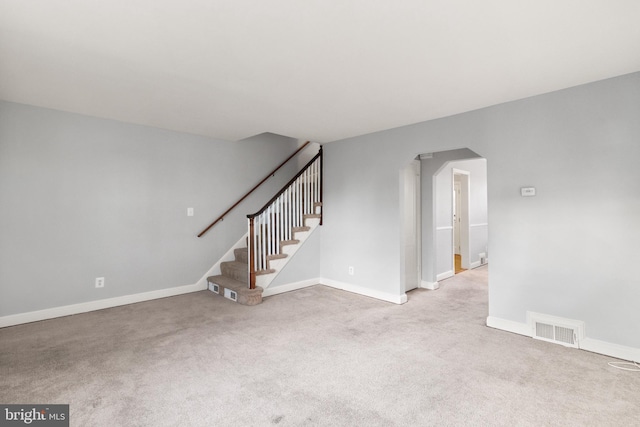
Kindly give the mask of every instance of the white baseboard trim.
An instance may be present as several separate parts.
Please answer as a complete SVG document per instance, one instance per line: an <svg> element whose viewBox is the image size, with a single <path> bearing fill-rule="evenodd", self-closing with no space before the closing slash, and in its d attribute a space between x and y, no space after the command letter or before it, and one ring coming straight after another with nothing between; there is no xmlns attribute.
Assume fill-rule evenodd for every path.
<svg viewBox="0 0 640 427"><path fill-rule="evenodd" d="M420 287L426 289L432 290L436 290L439 289L439 282L433 282L421 281Z"/></svg>
<svg viewBox="0 0 640 427"><path fill-rule="evenodd" d="M398 295L366 288L360 286L325 278L321 278L319 283L327 286L346 291L377 299L397 304L403 304L407 302L407 297L406 293Z"/></svg>
<svg viewBox="0 0 640 427"><path fill-rule="evenodd" d="M590 338L584 338L580 343L580 349L620 359L631 361L640 362L640 349L636 348L619 345Z"/></svg>
<svg viewBox="0 0 640 427"><path fill-rule="evenodd" d="M486 320L486 325L489 327L506 331L526 336L531 337L531 328L526 323L522 323L504 319L488 316Z"/></svg>
<svg viewBox="0 0 640 427"><path fill-rule="evenodd" d="M436 276L436 280L439 281L444 280L448 278L453 277L455 274L453 270L449 270L449 271L441 273Z"/></svg>
<svg viewBox="0 0 640 427"><path fill-rule="evenodd" d="M480 261L475 261L470 264L470 269L473 269L481 266L482 265Z"/></svg>
<svg viewBox="0 0 640 427"><path fill-rule="evenodd" d="M111 298L70 305L19 314L0 317L0 328L66 316L131 304L146 301L174 296L208 289L198 284L192 284L153 291Z"/></svg>
<svg viewBox="0 0 640 427"><path fill-rule="evenodd" d="M263 297L267 297L304 288L316 285L321 283L321 278L314 278L301 281L278 286L266 288L263 292Z"/></svg>
<svg viewBox="0 0 640 427"><path fill-rule="evenodd" d="M373 290L355 285L324 278L314 278L301 281L268 288L264 290L263 297L271 296L304 288L320 284L337 289L389 302L397 304L403 304L407 302L407 294L396 295L380 291Z"/></svg>
<svg viewBox="0 0 640 427"><path fill-rule="evenodd" d="M246 247L246 240L248 233L245 233L215 264L214 264L196 283L196 285L202 286L202 289L208 289L208 284L207 279L208 277L221 274L220 263L227 261L235 261L234 249Z"/></svg>
<svg viewBox="0 0 640 427"><path fill-rule="evenodd" d="M640 349L611 343L585 337L579 341L579 349L592 352L624 360L640 362ZM487 326L498 329L530 337L532 337L532 331L530 326L526 324L489 316L486 321Z"/></svg>

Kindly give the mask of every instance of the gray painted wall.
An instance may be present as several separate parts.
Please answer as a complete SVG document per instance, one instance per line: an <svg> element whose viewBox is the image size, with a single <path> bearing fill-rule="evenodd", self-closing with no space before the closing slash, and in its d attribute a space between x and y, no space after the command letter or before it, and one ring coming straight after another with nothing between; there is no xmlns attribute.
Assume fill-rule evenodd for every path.
<svg viewBox="0 0 640 427"><path fill-rule="evenodd" d="M266 134L235 143L0 101L0 316L15 314L195 283L246 231L246 214L256 210L282 185L292 177L296 162L267 182L265 187L201 239L196 234L296 149L297 140ZM106 278L106 288L95 290L94 281L98 276ZM195 208L195 217L186 217L187 207Z"/></svg>
<svg viewBox="0 0 640 427"><path fill-rule="evenodd" d="M640 170L637 166L640 148L640 72L441 119L348 139L325 145L325 224L322 231L322 273L324 277L392 293L400 293L400 269L398 251L400 235L399 170L418 154L467 147L487 159L488 170L489 238L490 261L489 316L524 323L527 310L585 321L587 337L612 343L639 348L640 342L637 326L640 322L640 284L633 266L638 259L637 243L640 239L640 190ZM538 197L520 198L519 189L523 186L536 186ZM347 276L347 265L356 265L356 276Z"/></svg>

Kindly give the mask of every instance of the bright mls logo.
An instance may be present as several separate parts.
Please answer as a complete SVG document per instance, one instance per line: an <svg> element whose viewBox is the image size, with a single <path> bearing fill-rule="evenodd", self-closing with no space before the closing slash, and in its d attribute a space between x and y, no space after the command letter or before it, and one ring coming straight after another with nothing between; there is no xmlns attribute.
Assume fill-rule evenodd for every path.
<svg viewBox="0 0 640 427"><path fill-rule="evenodd" d="M26 425L44 427L69 427L69 405L36 405L30 404L18 405L14 404L12 405L0 405L0 427L9 426L24 426Z"/></svg>

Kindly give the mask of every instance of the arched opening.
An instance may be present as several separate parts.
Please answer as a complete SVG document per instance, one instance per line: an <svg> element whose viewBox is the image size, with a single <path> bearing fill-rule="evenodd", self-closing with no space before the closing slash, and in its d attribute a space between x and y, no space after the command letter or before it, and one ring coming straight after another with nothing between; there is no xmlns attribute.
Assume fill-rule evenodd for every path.
<svg viewBox="0 0 640 427"><path fill-rule="evenodd" d="M459 271L472 269L488 263L487 171L486 159L466 148L420 155L401 171L401 213L402 217L401 260L401 282L406 292L417 287L435 290L439 288L439 282L456 275L456 258L459 258ZM412 262L414 253L419 259L417 269ZM412 279L417 273L419 279L417 284ZM417 175L419 184L411 184ZM414 202L416 193L419 200ZM419 221L413 221L417 215Z"/></svg>

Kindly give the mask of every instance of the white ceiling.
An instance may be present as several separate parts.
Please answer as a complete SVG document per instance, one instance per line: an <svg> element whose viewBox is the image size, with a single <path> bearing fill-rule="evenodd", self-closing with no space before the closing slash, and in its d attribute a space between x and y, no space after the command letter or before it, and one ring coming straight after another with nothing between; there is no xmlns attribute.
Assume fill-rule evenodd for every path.
<svg viewBox="0 0 640 427"><path fill-rule="evenodd" d="M236 140L265 132L325 142L440 117L640 70L640 0L145 0L0 0L0 99L231 140Z"/></svg>

